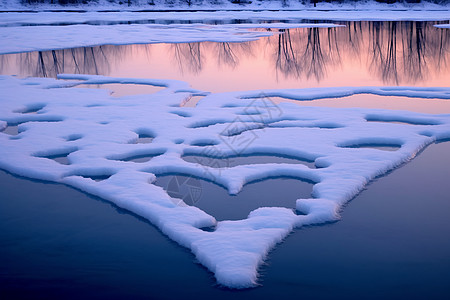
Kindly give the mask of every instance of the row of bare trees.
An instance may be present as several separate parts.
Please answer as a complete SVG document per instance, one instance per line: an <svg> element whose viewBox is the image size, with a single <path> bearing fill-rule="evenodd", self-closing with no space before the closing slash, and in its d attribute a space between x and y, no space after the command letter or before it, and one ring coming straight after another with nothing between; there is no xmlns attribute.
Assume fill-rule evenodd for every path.
<svg viewBox="0 0 450 300"><path fill-rule="evenodd" d="M202 4L206 3L213 4L220 4L224 2L228 2L239 5L240 4L248 4L252 3L252 0L226 0L222 1L216 0L163 0L161 3L170 5L183 4L190 6L194 4ZM300 2L304 4L310 3L319 7L324 3L336 3L340 4L345 3L354 3L362 1L360 0L290 0L263 0L266 2L278 2L284 7L289 7L291 3ZM23 4L31 4L46 3L63 5L78 4L87 4L93 2L98 2L95 0L21 0ZM431 2L439 4L445 4L450 3L450 0L428 0L424 1L420 0L373 0L378 2L390 4L397 3L407 3L408 5L412 5L416 3L427 2ZM124 5L155 5L155 0L111 0L109 1Z"/></svg>
<svg viewBox="0 0 450 300"><path fill-rule="evenodd" d="M238 43L192 43L174 44L170 46L172 57L181 72L200 73L205 66L207 57L214 57L218 65L235 68L243 57L255 55L261 51L268 52L277 75L285 78L312 79L319 81L326 77L329 70L341 66L344 60L366 65L369 71L375 74L387 84L413 83L427 78L431 70L438 72L449 67L448 62L450 54L450 30L436 28L430 22L347 22L344 27L286 29L271 37L254 42ZM34 76L53 77L60 73L109 74L110 65L132 54L135 47L146 47L147 50L151 49L151 45L139 46L103 46L25 53L12 56L0 56L0 70L5 68L8 63L16 63L25 74ZM16 62L9 61L14 58Z"/></svg>
<svg viewBox="0 0 450 300"><path fill-rule="evenodd" d="M374 73L387 84L413 83L425 79L432 69L437 71L448 68L448 61L450 53L450 34L448 30L435 28L432 23L426 22L348 22L345 28L312 28L305 30L288 30L278 37L277 51L274 53L276 69L286 77L299 77L314 78L319 81L326 76L327 69L338 66L342 63L343 59L356 63L367 64L370 71Z"/></svg>
<svg viewBox="0 0 450 300"><path fill-rule="evenodd" d="M426 22L347 22L345 27L294 29L281 30L279 35L260 41L271 53L277 74L286 78L313 78L320 82L327 74L328 69L340 66L344 60L367 65L369 71L375 74L387 84L413 83L427 78L431 70L438 72L449 67L448 62L450 54L450 34L448 30L435 28L432 23ZM189 71L197 74L202 70L205 58L203 52L213 51L219 65L224 64L234 68L239 62L239 57L244 54L249 55L264 48L256 43L196 43L178 44L173 46L174 57L182 71Z"/></svg>

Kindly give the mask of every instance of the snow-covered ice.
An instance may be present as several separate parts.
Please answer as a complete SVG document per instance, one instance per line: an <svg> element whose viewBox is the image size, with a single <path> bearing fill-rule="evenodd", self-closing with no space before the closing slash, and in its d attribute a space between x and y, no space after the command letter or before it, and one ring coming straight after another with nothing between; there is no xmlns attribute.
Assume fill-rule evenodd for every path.
<svg viewBox="0 0 450 300"><path fill-rule="evenodd" d="M0 54L61 49L80 47L104 45L115 45L161 43L181 43L210 41L211 42L243 42L252 41L262 37L274 35L274 31L256 31L250 29L257 28L305 28L322 27L326 28L343 26L329 23L317 24L291 24L278 23L274 24L248 24L226 25L184 24L163 25L159 24L145 25L141 24L119 25L99 25L93 26L84 24L67 26L34 26L0 27L0 38L9 42L0 44Z"/></svg>
<svg viewBox="0 0 450 300"><path fill-rule="evenodd" d="M317 27L329 28L343 25L335 24L341 21L363 20L408 21L448 21L450 17L450 9L441 9L428 11L414 10L397 11L393 10L382 11L376 10L350 10L312 11L308 10L298 11L234 11L225 13L221 11L175 12L87 12L83 13L67 12L45 12L33 13L25 12L17 13L11 12L3 13L0 22L0 39L9 42L0 44L0 54L59 49L88 46L160 43L175 43L208 41L225 42L244 42L275 34L276 31L258 30L254 29ZM446 24L436 26L444 29ZM175 24L182 22L189 22L189 24Z"/></svg>
<svg viewBox="0 0 450 300"><path fill-rule="evenodd" d="M111 0L81 1L66 1L67 5L59 5L59 1L37 1L29 3L31 1L13 0L0 0L0 9L6 11L61 11L74 10L82 12L89 11L109 11L113 10L128 11L171 11L176 10L189 11L214 10L241 11L277 10L286 11L294 10L321 11L339 10L346 11L365 10L380 11L418 11L446 9L446 0L438 1L432 1L423 0L418 3L405 1L393 3L383 3L372 0L348 1L324 1L317 3L315 8L312 1L282 0L284 1L266 1L260 0L250 1L212 0L197 1L195 0L190 1L182 0L178 1L156 0L133 0L129 1Z"/></svg>
<svg viewBox="0 0 450 300"><path fill-rule="evenodd" d="M201 23L205 22L210 23L221 22L226 23L235 20L245 21L249 23L257 23L262 21L271 22L282 20L286 22L290 22L310 20L353 21L448 21L450 9L447 7L440 7L440 9L434 10L395 10L391 9L387 10L368 9L358 10L307 10L285 11L247 11L243 10L233 11L206 11L184 12L128 12L124 11L118 12L86 12L82 13L72 12L50 12L46 11L37 13L25 12L14 12L2 13L2 17L0 20L0 26L48 25L57 24L63 25L80 24L102 25L111 24L126 24L129 22L141 22L152 21L156 23L170 21L174 22L189 21L196 23Z"/></svg>
<svg viewBox="0 0 450 300"><path fill-rule="evenodd" d="M435 27L439 28L450 29L450 24L438 24L434 25Z"/></svg>
<svg viewBox="0 0 450 300"><path fill-rule="evenodd" d="M357 93L446 99L450 99L450 87L352 87L323 89L265 90L214 94L190 88L187 83L173 80L118 78L84 75L60 75L59 79L0 77L0 168L23 176L63 183L100 197L149 220L170 238L192 251L200 263L214 273L218 283L231 288L253 287L257 282L257 270L269 250L284 239L294 228L338 220L340 209L373 179L410 160L430 143L450 138L450 115L435 115L376 109L305 107L289 103L274 104L269 97L282 97L304 101L322 98L334 98ZM160 187L153 184L157 177L166 174L180 174L208 180L223 186L232 194L237 194L250 182L277 177L289 177L314 182L311 198L296 200L296 210L277 206L259 208L251 212L246 220L216 222L214 217L178 199L173 199ZM256 153L283 156L314 161L315 169L302 164L272 163L215 168L182 160L184 154L225 158ZM81 84L103 84L108 83L130 83L166 87L154 94L111 97L106 89L72 88ZM196 107L180 107L180 103L193 96L204 96ZM151 156L150 161L137 163L127 159L139 155ZM154 138L147 143L137 143L140 137ZM66 161L55 161L53 157L66 157ZM7 129L15 126L19 129L15 133ZM213 226L213 231L201 229Z"/></svg>

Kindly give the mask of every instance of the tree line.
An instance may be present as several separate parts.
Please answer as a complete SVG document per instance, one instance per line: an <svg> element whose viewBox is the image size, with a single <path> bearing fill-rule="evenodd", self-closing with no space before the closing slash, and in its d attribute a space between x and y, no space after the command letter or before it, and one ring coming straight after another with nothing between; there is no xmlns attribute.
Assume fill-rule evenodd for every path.
<svg viewBox="0 0 450 300"><path fill-rule="evenodd" d="M229 2L237 5L250 4L256 0L160 0L161 4L176 5L200 5L206 3L218 5ZM259 0L259 2L279 2L283 7L288 7L293 3L301 3L305 5L309 3L318 7L322 4L327 3L334 3L338 4L349 3L365 2L367 1L355 0ZM98 2L97 0L21 0L22 4L37 4L41 3L44 4L67 5L94 4ZM377 0L373 0L377 2L390 4L399 3L413 4L415 3L430 2L438 4L446 4L450 3L450 0ZM108 1L114 4L127 5L132 5L136 6L143 5L143 6L150 5L155 5L155 0L110 0Z"/></svg>

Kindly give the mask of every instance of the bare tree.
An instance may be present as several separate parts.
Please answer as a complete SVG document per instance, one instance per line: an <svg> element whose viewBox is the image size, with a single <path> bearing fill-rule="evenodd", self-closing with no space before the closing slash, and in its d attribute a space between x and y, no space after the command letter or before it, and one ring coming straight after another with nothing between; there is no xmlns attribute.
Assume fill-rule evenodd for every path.
<svg viewBox="0 0 450 300"><path fill-rule="evenodd" d="M302 71L299 62L296 51L294 49L293 42L291 36L291 31L288 29L279 31L283 33L278 36L278 41L277 45L275 62L276 70L279 71L287 77L289 76L300 77Z"/></svg>
<svg viewBox="0 0 450 300"><path fill-rule="evenodd" d="M33 76L46 77L56 77L57 74L62 73L100 74L104 75L109 73L110 67L110 62L119 59L124 56L127 52L131 50L131 46L97 46L95 47L87 47L57 50L31 52L18 54L14 56L19 67L24 74Z"/></svg>
<svg viewBox="0 0 450 300"><path fill-rule="evenodd" d="M174 57L178 64L181 72L184 73L184 66L187 66L188 70L196 74L197 74L202 70L203 66L203 58L201 49L202 43L196 42L197 43L192 43L174 44L172 47L174 53Z"/></svg>

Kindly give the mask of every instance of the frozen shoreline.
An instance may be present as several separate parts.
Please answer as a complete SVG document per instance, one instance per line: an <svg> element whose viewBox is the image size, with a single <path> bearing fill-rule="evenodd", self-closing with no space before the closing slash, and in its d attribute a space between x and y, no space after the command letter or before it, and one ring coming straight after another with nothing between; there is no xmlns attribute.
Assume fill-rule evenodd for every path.
<svg viewBox="0 0 450 300"><path fill-rule="evenodd" d="M254 12L248 11L226 13L218 12L111 12L104 13L94 12L79 13L69 12L11 13L0 14L0 39L9 42L0 44L0 54L3 54L105 45L150 44L159 43L182 43L207 41L216 42L245 42L276 34L276 31L255 31L254 28L275 28L279 29L296 28L334 27L341 26L340 21L364 20L369 21L432 21L449 22L450 11L405 11L399 12L361 11L296 11L283 12L271 11ZM436 30L447 30L448 24L444 23L436 26ZM324 20L319 22L314 20Z"/></svg>
<svg viewBox="0 0 450 300"><path fill-rule="evenodd" d="M102 12L95 11L77 12L70 12L66 11L58 12L41 11L41 12L10 12L0 13L0 27L8 26L9 27L31 25L49 25L54 24L69 25L73 23L78 24L93 22L104 24L108 22L122 22L152 20L157 21L190 21L194 23L202 23L206 21L219 21L248 20L249 23L255 23L271 21L287 21L298 22L307 20L336 21L446 21L450 22L450 8L438 10L378 10L374 9L360 10L332 10L328 11L312 10L301 10L279 11L264 10L260 11L226 11L222 10L214 11L194 11L190 12L182 11L153 12L149 11L143 12L124 11Z"/></svg>
<svg viewBox="0 0 450 300"><path fill-rule="evenodd" d="M344 3L331 3L323 2L317 3L316 7L309 1L299 2L301 1L250 1L250 3L245 3L235 4L225 0L213 1L191 1L190 5L185 1L175 1L157 0L151 1L137 0L131 1L129 6L125 0L122 4L118 4L122 1L115 2L104 0L98 0L93 3L81 4L70 4L64 5L44 3L32 4L24 4L19 0L0 0L0 11L44 11L48 10L55 11L102 11L107 10L130 11L197 11L220 10L246 11L279 10L285 11L300 10L318 11L323 10L385 10L394 10L398 11L407 10L448 10L448 3L438 4L425 1L421 3L398 3L388 4L369 0L356 2Z"/></svg>

